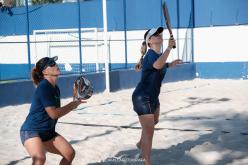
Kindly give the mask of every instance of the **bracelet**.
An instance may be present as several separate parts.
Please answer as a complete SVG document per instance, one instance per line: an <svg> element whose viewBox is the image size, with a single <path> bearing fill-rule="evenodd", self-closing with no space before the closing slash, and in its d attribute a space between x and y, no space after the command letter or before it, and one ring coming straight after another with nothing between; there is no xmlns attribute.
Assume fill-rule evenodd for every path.
<svg viewBox="0 0 248 165"><path fill-rule="evenodd" d="M167 63L165 64L166 68L169 68L169 66L170 68L169 63Z"/></svg>

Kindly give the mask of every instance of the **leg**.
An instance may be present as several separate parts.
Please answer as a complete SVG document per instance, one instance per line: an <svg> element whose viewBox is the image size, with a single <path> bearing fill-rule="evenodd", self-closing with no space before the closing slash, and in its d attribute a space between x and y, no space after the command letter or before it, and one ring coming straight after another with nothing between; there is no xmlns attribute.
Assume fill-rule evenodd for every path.
<svg viewBox="0 0 248 165"><path fill-rule="evenodd" d="M159 105L156 109L156 111L154 113L154 125L156 125L159 121L160 107Z"/></svg>
<svg viewBox="0 0 248 165"><path fill-rule="evenodd" d="M159 121L160 107L159 105L158 107L154 113L154 125L156 125ZM138 149L141 149L141 144L143 133L143 132L142 130L140 141L139 139L139 143L138 141L136 145Z"/></svg>
<svg viewBox="0 0 248 165"><path fill-rule="evenodd" d="M58 136L57 136L51 140L43 143L47 151L56 154L61 155L63 157L61 161L60 160L60 165L71 165L72 162L75 156L75 151L72 147L71 145L65 138L60 135Z"/></svg>
<svg viewBox="0 0 248 165"><path fill-rule="evenodd" d="M152 142L154 130L154 115L152 114L146 114L148 115L143 115L139 116L139 120L141 124L142 128L142 140L141 145L142 155L142 159L143 157L145 161L145 165L150 165L151 163L150 158L152 146Z"/></svg>
<svg viewBox="0 0 248 165"><path fill-rule="evenodd" d="M45 155L45 150L42 143L41 139L38 137L35 137L28 139L24 142L24 146L29 154L32 158L33 162L32 165L44 165L45 163L46 158Z"/></svg>

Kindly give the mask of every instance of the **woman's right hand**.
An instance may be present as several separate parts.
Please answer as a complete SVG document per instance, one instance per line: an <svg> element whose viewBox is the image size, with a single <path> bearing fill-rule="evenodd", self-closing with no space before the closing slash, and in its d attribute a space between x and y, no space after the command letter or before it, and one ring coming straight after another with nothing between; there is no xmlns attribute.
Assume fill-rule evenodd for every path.
<svg viewBox="0 0 248 165"><path fill-rule="evenodd" d="M76 109L80 104L88 102L86 100L78 99L80 100L75 100L70 103L71 104L71 108L74 109Z"/></svg>
<svg viewBox="0 0 248 165"><path fill-rule="evenodd" d="M175 47L176 45L176 43L174 38L172 37L169 38L168 47L172 49L174 45Z"/></svg>

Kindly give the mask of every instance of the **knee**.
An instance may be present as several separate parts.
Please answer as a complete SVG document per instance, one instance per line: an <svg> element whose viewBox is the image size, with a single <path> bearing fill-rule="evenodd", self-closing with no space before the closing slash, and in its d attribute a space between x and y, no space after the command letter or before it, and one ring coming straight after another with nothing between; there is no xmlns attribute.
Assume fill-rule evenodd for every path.
<svg viewBox="0 0 248 165"><path fill-rule="evenodd" d="M152 139L154 132L154 127L150 126L152 127L149 129L147 129L143 130L144 134L144 138L145 137L149 139Z"/></svg>
<svg viewBox="0 0 248 165"><path fill-rule="evenodd" d="M73 148L72 151L70 154L71 160L73 160L75 156L75 150Z"/></svg>
<svg viewBox="0 0 248 165"><path fill-rule="evenodd" d="M34 163L35 164L44 164L46 160L46 159L45 155L34 155L33 157L32 155L32 159Z"/></svg>
<svg viewBox="0 0 248 165"><path fill-rule="evenodd" d="M67 152L67 153L64 157L67 161L72 162L73 158L74 160L75 154L75 150L72 148L71 150Z"/></svg>

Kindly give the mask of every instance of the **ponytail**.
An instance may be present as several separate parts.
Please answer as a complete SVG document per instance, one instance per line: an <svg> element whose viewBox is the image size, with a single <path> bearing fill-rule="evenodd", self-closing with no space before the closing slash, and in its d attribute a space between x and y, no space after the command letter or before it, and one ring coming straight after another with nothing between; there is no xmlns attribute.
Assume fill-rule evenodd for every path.
<svg viewBox="0 0 248 165"><path fill-rule="evenodd" d="M32 70L32 74L31 74L33 82L36 86L37 85L41 82L42 79L43 81L44 77L42 73L43 72L40 72L35 66Z"/></svg>
<svg viewBox="0 0 248 165"><path fill-rule="evenodd" d="M147 46L146 41L143 41L142 44L141 49L140 47L141 57L139 61L135 66L135 70L138 71L140 71L142 68L142 64L144 55L145 55L147 50Z"/></svg>

